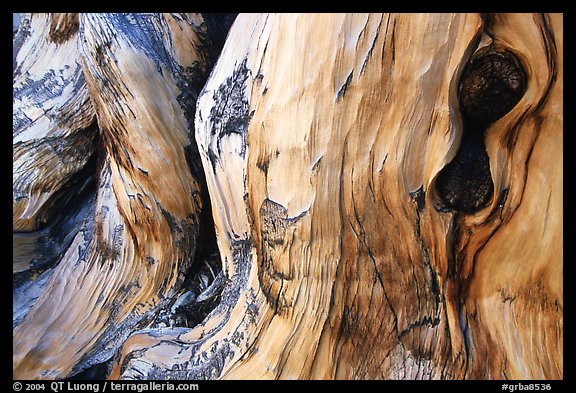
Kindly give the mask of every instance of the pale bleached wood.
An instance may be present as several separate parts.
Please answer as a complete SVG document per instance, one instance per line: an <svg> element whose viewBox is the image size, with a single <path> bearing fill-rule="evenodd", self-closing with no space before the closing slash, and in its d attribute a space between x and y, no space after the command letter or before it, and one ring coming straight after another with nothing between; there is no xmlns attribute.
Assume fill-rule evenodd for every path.
<svg viewBox="0 0 576 393"><path fill-rule="evenodd" d="M92 183L98 130L95 124L94 109L89 99L87 87L78 62L79 54L77 43L78 14L24 14L14 39L13 112L13 269L14 277L13 326L18 325L39 296L51 272L41 273L52 266L60 253L66 249L80 228L83 217L90 208L89 203L82 207L82 202L88 201ZM63 29L55 27L61 22ZM52 38L55 34L58 38L57 42Z"/></svg>
<svg viewBox="0 0 576 393"><path fill-rule="evenodd" d="M202 325L190 330L168 330L158 337L150 332L130 337L110 377L271 379L296 378L345 379L562 378L562 341L561 162L562 136L561 71L562 19L560 15L459 15L437 14L385 15L307 15L241 15L232 29L220 59L198 102L196 133L206 171L224 269L229 280L222 303ZM489 45L500 45L518 56L528 75L526 93L508 114L487 127L485 137L495 191L485 206L470 214L444 208L435 187L437 176L456 155L464 129L457 95L461 74L474 53Z"/></svg>
<svg viewBox="0 0 576 393"><path fill-rule="evenodd" d="M21 46L16 57L13 84L13 231L31 231L43 226L49 219L50 206L58 200L58 192L72 180L75 174L82 170L93 156L97 130L94 126L95 116L78 60L79 56L77 42L78 14L33 14L25 16L17 38ZM59 30L58 23L66 27Z"/></svg>
<svg viewBox="0 0 576 393"><path fill-rule="evenodd" d="M80 54L73 60L81 64L91 102L95 109L103 149L97 173L98 187L95 211L85 222L55 268L47 273L41 294L13 331L13 375L18 379L67 377L95 364L107 361L131 331L146 323L155 311L172 301L194 256L201 206L199 185L186 159L187 152L193 142L188 114L193 111L197 86L203 83L211 60L207 55L204 22L200 14L160 15L83 14L79 20ZM35 65L41 68L47 64L40 58Z"/></svg>
<svg viewBox="0 0 576 393"><path fill-rule="evenodd" d="M56 268L47 270L21 298L41 296L15 312L13 373L20 378L64 377L117 354L108 379L553 379L563 378L562 228L563 22L559 14L244 14L237 18L221 55L206 84L195 76L208 72L204 19L197 15L86 15L79 18L83 70L99 127L103 154L98 170L98 192L92 219L86 221ZM222 289L219 305L197 326L156 328L154 312L174 303L181 277L191 260L199 224L199 187L183 149L193 150L196 139L210 195L223 272L200 298ZM504 51L515 59L526 84L517 103L501 117L471 124L459 91L466 68L486 50ZM438 185L466 145L471 131L486 145L492 191L475 209L458 211ZM43 34L75 25L60 15L51 19ZM19 249L18 266L26 265L28 237ZM203 85L194 118L195 138L191 135L195 97ZM476 79L470 84L480 92L483 81ZM182 95L191 83L199 89Z"/></svg>

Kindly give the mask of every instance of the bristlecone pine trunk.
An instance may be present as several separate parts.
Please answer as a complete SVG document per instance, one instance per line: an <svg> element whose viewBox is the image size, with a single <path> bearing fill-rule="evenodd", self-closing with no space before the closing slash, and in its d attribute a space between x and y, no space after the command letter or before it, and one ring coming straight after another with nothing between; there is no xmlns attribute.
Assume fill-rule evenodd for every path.
<svg viewBox="0 0 576 393"><path fill-rule="evenodd" d="M239 14L26 14L14 36L13 151L13 378L237 379L563 379L563 19L561 14Z"/></svg>

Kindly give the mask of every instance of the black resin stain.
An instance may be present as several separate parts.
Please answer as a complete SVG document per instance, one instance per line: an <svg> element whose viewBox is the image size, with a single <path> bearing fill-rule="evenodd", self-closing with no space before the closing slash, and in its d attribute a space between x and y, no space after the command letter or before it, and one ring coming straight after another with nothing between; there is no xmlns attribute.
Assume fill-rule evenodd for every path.
<svg viewBox="0 0 576 393"><path fill-rule="evenodd" d="M342 85L337 94L336 101L338 101L342 99L342 98L345 94L352 80L353 74L353 72L351 72L348 76L344 84Z"/></svg>
<svg viewBox="0 0 576 393"><path fill-rule="evenodd" d="M246 65L247 61L245 58L235 69L232 75L222 83L214 94L214 105L210 112L210 117L212 125L211 134L217 145L217 153L221 153L221 140L226 136L237 134L242 138L241 155L244 156L246 144L246 133L250 117L249 114L249 104L245 94L246 82L249 76L249 71ZM214 168L218 155L211 148L209 151L209 158Z"/></svg>
<svg viewBox="0 0 576 393"><path fill-rule="evenodd" d="M508 50L492 45L477 52L466 66L459 84L458 96L463 122L463 133L460 147L454 159L439 174L436 187L444 208L457 210L466 213L473 213L485 208L493 196L494 190L490 169L489 160L484 141L484 134L487 127L510 111L519 101L526 91L526 73L519 59Z"/></svg>

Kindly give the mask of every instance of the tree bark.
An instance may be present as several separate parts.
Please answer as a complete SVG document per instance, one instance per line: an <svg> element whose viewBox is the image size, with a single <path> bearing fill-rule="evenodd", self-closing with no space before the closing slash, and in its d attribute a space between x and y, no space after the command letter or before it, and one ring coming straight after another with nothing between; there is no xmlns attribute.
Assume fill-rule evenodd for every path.
<svg viewBox="0 0 576 393"><path fill-rule="evenodd" d="M236 18L221 51L216 39L226 34L203 15L33 15L15 72L14 115L14 376L20 378L62 378L113 358L109 379L563 379L563 176L563 20L559 14L241 14ZM214 227L219 255L212 255L212 266L198 250L198 233ZM73 89L52 89L46 99L25 86L51 86L49 77L75 81ZM187 323L157 323L166 310L183 312ZM71 195L85 195L69 213L62 211ZM40 239L51 239L52 249L29 246ZM214 272L207 282L199 272L201 264ZM78 228L74 238L60 234L61 228ZM209 303L193 324L190 313ZM35 53L54 52L49 63ZM200 289L188 293L190 282L201 282ZM39 112L29 97L42 98ZM54 139L59 149L42 149ZM66 151L80 152L65 163Z"/></svg>

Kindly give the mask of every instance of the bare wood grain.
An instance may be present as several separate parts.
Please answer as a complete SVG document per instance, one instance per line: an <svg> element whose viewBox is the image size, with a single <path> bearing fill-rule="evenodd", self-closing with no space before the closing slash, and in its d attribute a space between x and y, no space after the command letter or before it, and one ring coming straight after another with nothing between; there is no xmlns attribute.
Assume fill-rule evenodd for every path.
<svg viewBox="0 0 576 393"><path fill-rule="evenodd" d="M80 176L91 168L86 157L99 145L97 192L65 222L75 235L58 241L65 251L54 268L50 267L15 292L13 372L19 378L63 378L116 355L108 379L563 379L563 161L563 20L560 14L241 14L235 21L218 61L205 81L215 54L208 30L211 21L198 14L67 14L26 16L18 33L22 44L15 67L14 157L14 228L17 241L14 272L36 275L36 243L55 234L49 214ZM196 250L199 227L202 204L199 179L206 180L223 271L201 297L221 290L217 307L197 326L156 328L151 322L158 310L172 304ZM40 106L55 102L53 109L40 113L26 89L44 80L61 82L54 69L75 81L75 88L50 92ZM51 137L63 147L51 156L27 143L45 144ZM85 148L68 162L60 162L66 150ZM467 204L452 203L460 193L467 193ZM39 59L43 50L54 54L50 63ZM51 163L39 169L33 159ZM487 52L492 60L478 62ZM481 93L489 81L492 91Z"/></svg>
<svg viewBox="0 0 576 393"><path fill-rule="evenodd" d="M202 325L190 330L167 331L159 337L144 333L128 339L111 377L274 379L278 378L363 379L562 378L562 369L561 234L561 159L551 151L561 151L561 15L449 15L445 14L377 15L307 15L241 15L232 29L219 62L199 99L196 132L207 176L222 259L229 281L223 303ZM528 88L518 105L488 127L485 138L495 192L486 206L473 213L444 208L435 189L437 175L455 156L464 132L458 94L459 77L474 54L490 44L508 48L527 68Z"/></svg>
<svg viewBox="0 0 576 393"><path fill-rule="evenodd" d="M203 19L197 15L151 15L83 14L79 22L81 55L74 60L82 63L82 72L98 122L103 151L97 174L98 188L95 211L76 236L45 284L41 295L13 332L13 371L16 378L62 378L109 359L127 336L175 294L194 255L200 209L199 186L188 165L185 150L192 142L186 111L191 102L182 92L197 94L188 84L205 78L206 66L198 55L202 43L198 34Z"/></svg>

